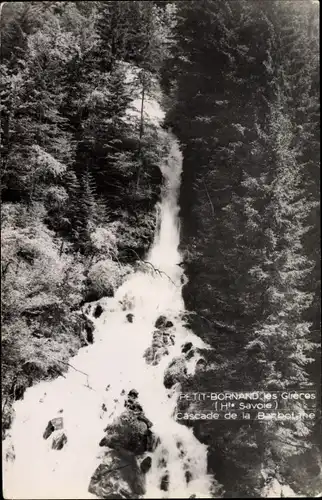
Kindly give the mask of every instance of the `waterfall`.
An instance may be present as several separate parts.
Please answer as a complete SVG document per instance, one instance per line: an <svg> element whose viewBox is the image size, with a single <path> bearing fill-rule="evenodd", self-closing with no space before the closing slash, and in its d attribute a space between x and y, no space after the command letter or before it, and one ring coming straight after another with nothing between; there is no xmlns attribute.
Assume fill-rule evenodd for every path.
<svg viewBox="0 0 322 500"><path fill-rule="evenodd" d="M6 498L19 499L81 499L98 497L88 491L90 480L108 448L99 446L106 426L113 423L124 411L125 396L133 389L138 392L138 400L147 419L151 420L155 446L143 455L151 457L151 466L145 475L145 498L183 498L192 495L201 498L210 498L212 479L207 473L207 448L194 437L192 430L176 421L174 415L179 389L177 384L168 390L164 385L164 375L171 361L184 357L181 349L184 342L190 342L196 347L204 347L202 341L184 326L182 290L183 271L179 264L182 258L178 249L180 233L178 198L182 164L182 157L176 140L172 138L171 151L162 168L164 183L160 204L157 208L159 218L153 244L146 259L150 264L134 273L116 292L115 297L99 300L104 311L98 319L91 317L95 323L94 344L81 349L70 362L74 368L53 381L42 382L28 389L23 399L14 403L15 416L10 433L4 443L4 493ZM156 320L162 314L172 325L169 329L173 341L157 364L148 364L144 354L151 342ZM67 442L61 449L52 449L52 439L44 439L43 435L49 421L55 418L62 419ZM194 373L197 357L183 360L188 374ZM14 450L15 459L5 459L9 449ZM126 316L130 311L134 320L130 323Z"/></svg>

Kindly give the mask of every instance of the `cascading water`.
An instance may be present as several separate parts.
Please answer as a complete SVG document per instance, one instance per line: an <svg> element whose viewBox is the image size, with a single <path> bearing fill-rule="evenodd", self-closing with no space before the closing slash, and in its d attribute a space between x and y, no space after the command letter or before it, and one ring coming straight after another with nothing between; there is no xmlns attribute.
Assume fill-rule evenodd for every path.
<svg viewBox="0 0 322 500"><path fill-rule="evenodd" d="M4 461L4 493L6 498L24 499L98 498L87 491L91 478L107 449L99 446L106 425L111 424L124 410L125 395L134 388L139 393L139 402L147 418L153 423L152 430L157 440L154 450L144 454L152 458L151 467L145 476L146 498L183 498L194 494L198 497L210 497L212 479L207 473L207 449L194 436L191 429L178 423L173 416L178 394L176 385L169 390L164 385L164 374L171 360L181 356L182 343L191 342L197 347L205 347L201 340L183 325L184 306L181 291L184 276L180 265L181 257L178 249L180 234L177 197L180 183L182 157L177 143L173 138L169 159L162 167L164 183L161 203L158 208L159 220L153 245L147 258L147 271L136 271L117 291L114 298L99 300L105 312L95 321L94 344L84 348L71 361L72 367L64 377L60 377L53 381L40 383L26 391L24 399L15 403L15 417L9 436L4 443L4 457L9 447L14 449L15 460ZM155 322L161 314L173 323L171 334L175 341L157 364L148 364L143 354L150 345ZM67 442L61 450L52 449L51 440L42 438L48 422L55 417L62 417ZM197 357L184 361L188 373L194 373ZM130 303L130 311L133 315L133 323L127 321L124 302ZM162 487L162 479L166 476L167 488Z"/></svg>

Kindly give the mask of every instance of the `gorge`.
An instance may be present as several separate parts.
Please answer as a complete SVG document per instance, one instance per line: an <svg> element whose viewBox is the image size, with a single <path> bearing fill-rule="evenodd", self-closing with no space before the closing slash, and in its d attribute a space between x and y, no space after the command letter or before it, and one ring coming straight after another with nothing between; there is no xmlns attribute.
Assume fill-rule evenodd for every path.
<svg viewBox="0 0 322 500"><path fill-rule="evenodd" d="M181 349L189 341L195 348L204 347L203 342L184 326L184 304L181 294L183 270L178 264L183 259L178 250L180 234L177 199L180 186L181 166L182 161L179 147L175 138L171 137L172 144L169 157L162 167L164 181L154 241L146 260L153 270L137 271L119 288L113 298L107 298L82 307L95 324L93 345L83 348L71 361L73 369L54 381L41 383L27 390L23 399L14 403L15 418L10 431L10 436L4 443L5 454L7 445L16 458L5 466L4 489L6 498L92 498L88 491L92 475L101 462L109 465L95 487L91 486L90 491L106 498L116 498L115 494L122 490L124 496L118 498L131 498L136 493L126 481L113 485L113 464L118 456L122 457L122 443L135 465L134 448L140 462L151 458L150 469L146 474L146 487L140 475L134 481L135 487L148 498L180 498L194 494L199 498L209 498L213 484L212 478L207 473L207 449L193 435L192 430L176 422L173 417L177 396L176 383L169 390L164 387L164 378L174 361L174 377L195 373L198 353L188 359ZM127 397L131 392L151 426L152 443L140 446L142 430L138 428L137 413L126 408ZM103 436L105 425L110 429L115 442L115 457L111 460L111 452L100 451L99 443ZM56 430L49 437L43 436L47 423L61 418L62 431ZM65 436L62 449L53 446L59 434ZM156 330L158 318L166 317L165 328ZM100 304L102 312L97 320L93 318L93 313ZM122 417L129 420L131 430L122 422ZM133 468L132 475L139 469L129 461L128 466ZM114 449L109 435L105 444ZM134 433L134 442L128 442L130 433ZM153 343L154 334L163 341ZM126 317L129 312L133 316L130 323ZM114 430L121 419L119 431ZM104 475L111 478L109 484Z"/></svg>
<svg viewBox="0 0 322 500"><path fill-rule="evenodd" d="M319 111L319 4L311 0L109 0L88 2L5 2L1 4L1 212L2 430L5 497L18 499L65 498L278 498L282 496L315 497L322 491L320 377L320 352ZM263 421L256 419L240 419L176 419L174 415L200 413L199 402L180 401L179 393L205 394L216 391L248 394L257 391L297 394L313 393L317 406L312 418L306 418L305 401L290 397L284 404L295 419Z"/></svg>

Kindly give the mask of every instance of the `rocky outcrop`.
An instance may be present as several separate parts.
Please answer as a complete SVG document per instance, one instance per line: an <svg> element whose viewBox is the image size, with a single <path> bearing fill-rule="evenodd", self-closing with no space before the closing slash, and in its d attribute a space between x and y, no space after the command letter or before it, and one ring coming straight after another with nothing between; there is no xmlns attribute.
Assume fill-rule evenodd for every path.
<svg viewBox="0 0 322 500"><path fill-rule="evenodd" d="M166 318L166 316L162 315L158 317L155 323L156 330L152 333L152 341L151 346L147 348L144 354L147 363L153 365L158 365L163 356L169 355L168 347L175 344L175 335L168 330L173 327L173 323Z"/></svg>
<svg viewBox="0 0 322 500"><path fill-rule="evenodd" d="M137 498L145 493L144 484L144 476L138 465L134 454L123 449L109 451L95 471L90 481L88 491L99 498L110 499L124 499Z"/></svg>
<svg viewBox="0 0 322 500"><path fill-rule="evenodd" d="M156 439L151 431L152 423L145 415L141 406L138 400L139 392L133 389L130 390L124 403L125 411L111 424L104 429L106 436L99 442L100 446L106 446L115 450L122 449L131 452L136 456L155 449L156 443Z"/></svg>
<svg viewBox="0 0 322 500"><path fill-rule="evenodd" d="M127 409L126 411L122 413L114 423L105 428L106 435L99 443L100 446L106 446L115 449L123 449L129 451L135 455L139 455L151 450L153 440L153 436L147 423L141 415L137 415L132 411Z"/></svg>
<svg viewBox="0 0 322 500"><path fill-rule="evenodd" d="M153 425L151 421L145 416L143 410L141 406L138 402L137 400L138 396L138 392L134 389L132 389L128 394L128 396L124 404L125 407L130 410L134 413L138 421L144 422L146 425L149 430Z"/></svg>
<svg viewBox="0 0 322 500"><path fill-rule="evenodd" d="M162 357L169 354L168 347L175 344L175 336L167 332L161 330L157 330L153 333L152 340L152 345L145 351L144 356L147 363L153 365L157 365L160 361Z"/></svg>
<svg viewBox="0 0 322 500"><path fill-rule="evenodd" d="M165 372L164 379L164 386L169 389L176 383L180 383L186 378L187 374L187 369L185 365L185 358L177 357L172 360Z"/></svg>

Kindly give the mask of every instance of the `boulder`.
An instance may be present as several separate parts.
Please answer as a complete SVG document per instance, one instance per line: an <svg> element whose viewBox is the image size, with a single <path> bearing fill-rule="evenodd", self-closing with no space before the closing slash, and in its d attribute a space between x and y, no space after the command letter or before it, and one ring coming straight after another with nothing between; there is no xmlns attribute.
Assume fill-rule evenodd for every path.
<svg viewBox="0 0 322 500"><path fill-rule="evenodd" d="M59 450L61 450L67 442L67 436L65 435L66 434L62 432L53 438L52 445L52 449Z"/></svg>
<svg viewBox="0 0 322 500"><path fill-rule="evenodd" d="M200 358L200 360L199 358L196 364L196 371L199 371L204 369L207 364L206 360L204 358Z"/></svg>
<svg viewBox="0 0 322 500"><path fill-rule="evenodd" d="M137 416L137 419L143 421L147 426L149 430L153 425L153 423L143 414L141 414Z"/></svg>
<svg viewBox="0 0 322 500"><path fill-rule="evenodd" d="M93 321L88 318L84 313L80 313L79 328L79 335L81 339L82 343L82 346L87 345L89 344L87 343L93 343L94 339L94 337L93 333L95 328Z"/></svg>
<svg viewBox="0 0 322 500"><path fill-rule="evenodd" d="M42 366L40 362L34 361L27 361L29 362L25 362L22 366L23 373L28 376L29 376L31 381L42 378L44 374L44 371ZM31 386L33 382L30 383Z"/></svg>
<svg viewBox="0 0 322 500"><path fill-rule="evenodd" d="M130 313L129 312L126 316L126 317L128 321L128 322L133 323L134 314Z"/></svg>
<svg viewBox="0 0 322 500"><path fill-rule="evenodd" d="M173 323L166 318L166 317L162 315L160 316L159 316L155 323L155 328L159 328L157 329L164 328L171 328L173 325Z"/></svg>
<svg viewBox="0 0 322 500"><path fill-rule="evenodd" d="M142 473L143 472L145 474L150 470L152 463L152 459L149 455L148 457L144 458L142 462L141 463L140 468Z"/></svg>
<svg viewBox="0 0 322 500"><path fill-rule="evenodd" d="M159 466L161 468L165 468L167 466L167 462L165 458L166 457L163 457L159 459L158 467Z"/></svg>
<svg viewBox="0 0 322 500"><path fill-rule="evenodd" d="M186 355L186 359L189 360L193 357L194 357L195 353L196 352L192 349L188 351Z"/></svg>
<svg viewBox="0 0 322 500"><path fill-rule="evenodd" d="M190 481L191 481L192 477L192 476L191 472L187 470L186 472L185 470L185 478L188 485Z"/></svg>
<svg viewBox="0 0 322 500"><path fill-rule="evenodd" d="M143 356L145 357L147 363L153 365L157 365L160 361L162 357L170 354L167 347L170 343L174 344L174 340L173 340L171 335L161 330L155 330L152 335L152 343L151 347L147 348Z"/></svg>
<svg viewBox="0 0 322 500"><path fill-rule="evenodd" d="M14 398L15 400L19 400L23 399L24 394L26 390L26 386L22 384L18 384L14 386L14 392L13 390Z"/></svg>
<svg viewBox="0 0 322 500"><path fill-rule="evenodd" d="M133 390L129 391L128 396L124 403L124 406L132 411L136 413L143 413L143 409L139 403L137 401L138 395L138 391L134 390L136 389L131 389Z"/></svg>
<svg viewBox="0 0 322 500"><path fill-rule="evenodd" d="M139 403L127 400L126 402L125 400L124 406L129 409L135 413L138 413L143 412L143 409Z"/></svg>
<svg viewBox="0 0 322 500"><path fill-rule="evenodd" d="M89 343L93 343L94 341L94 337L93 333L95 328L94 324L88 317L87 320L85 324L86 338L87 342Z"/></svg>
<svg viewBox="0 0 322 500"><path fill-rule="evenodd" d="M94 302L99 300L105 297L110 297L110 298L114 297L114 291L112 286L108 284L100 289L95 289L95 284L91 282L88 278L85 282L85 286L86 288L84 300L86 302Z"/></svg>
<svg viewBox="0 0 322 500"><path fill-rule="evenodd" d="M185 454L185 452L183 446L181 442L177 442L176 444L178 451L179 449L180 455L179 453L180 458L184 458Z"/></svg>
<svg viewBox="0 0 322 500"><path fill-rule="evenodd" d="M187 374L187 369L185 365L185 361L182 357L178 357L173 359L173 361L169 365L165 372L164 379L164 386L169 390L175 383L180 383L186 378Z"/></svg>
<svg viewBox="0 0 322 500"><path fill-rule="evenodd" d="M49 421L43 435L43 438L46 439L56 430L59 430L63 428L63 419L62 417L58 417Z"/></svg>
<svg viewBox="0 0 322 500"><path fill-rule="evenodd" d="M14 462L15 458L16 458L13 444L11 444L9 448L7 450L5 454L5 460L7 461Z"/></svg>
<svg viewBox="0 0 322 500"><path fill-rule="evenodd" d="M181 352L183 353L187 353L192 347L194 345L190 342L186 342L182 347Z"/></svg>
<svg viewBox="0 0 322 500"><path fill-rule="evenodd" d="M128 396L129 397L133 398L137 398L139 394L137 390L133 389L129 391Z"/></svg>
<svg viewBox="0 0 322 500"><path fill-rule="evenodd" d="M169 352L167 348L163 346L157 348L150 347L145 351L144 356L146 360L147 364L150 364L154 366L158 364L162 358L164 356L169 354Z"/></svg>
<svg viewBox="0 0 322 500"><path fill-rule="evenodd" d="M168 491L169 485L169 474L170 473L166 472L161 479L160 485L160 489L164 491Z"/></svg>
<svg viewBox="0 0 322 500"><path fill-rule="evenodd" d="M132 310L134 306L135 302L135 300L134 296L130 296L126 294L123 298L124 299L118 302L122 305L121 306L123 311L130 310Z"/></svg>
<svg viewBox="0 0 322 500"><path fill-rule="evenodd" d="M117 418L115 422L105 428L106 435L99 443L100 446L106 446L115 449L123 449L131 452L136 455L144 453L151 447L150 443L152 434L148 427L147 423L141 419L139 419L135 413L130 410L126 410Z"/></svg>
<svg viewBox="0 0 322 500"><path fill-rule="evenodd" d="M98 304L95 309L93 315L95 318L99 318L103 312L104 311L103 307L99 304Z"/></svg>
<svg viewBox="0 0 322 500"><path fill-rule="evenodd" d="M105 456L102 463L96 469L90 481L88 491L99 498L110 499L114 499L118 498L123 499L137 498L141 496L145 493L144 484L144 476L138 465L134 454L122 449L109 451Z"/></svg>

